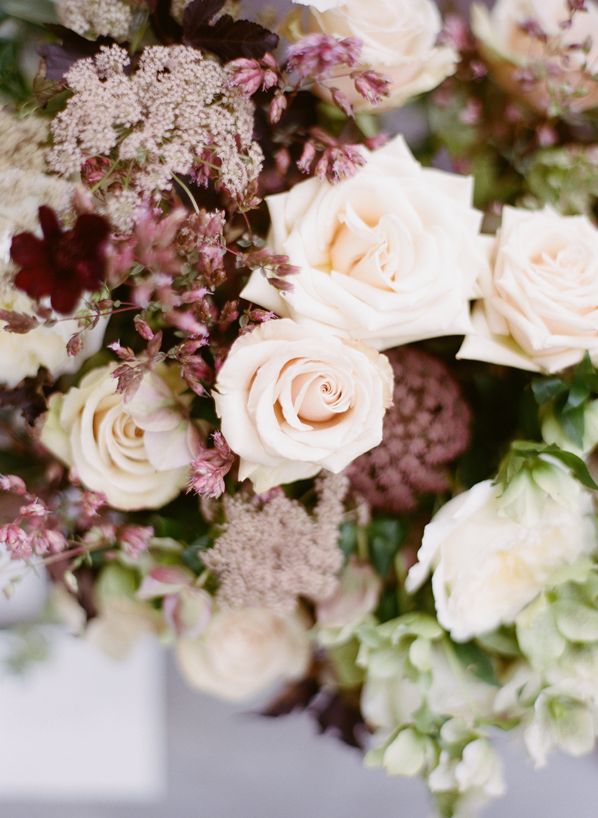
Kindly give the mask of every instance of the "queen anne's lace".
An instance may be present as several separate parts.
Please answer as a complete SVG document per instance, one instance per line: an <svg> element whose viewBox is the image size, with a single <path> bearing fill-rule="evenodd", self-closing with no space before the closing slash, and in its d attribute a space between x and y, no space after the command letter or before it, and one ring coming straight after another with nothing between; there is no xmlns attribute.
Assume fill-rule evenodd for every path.
<svg viewBox="0 0 598 818"><path fill-rule="evenodd" d="M185 46L153 46L145 49L135 72L127 74L130 61L126 51L117 46L103 47L96 57L78 61L67 74L66 80L74 95L52 124L54 146L49 154L49 166L62 175L78 173L85 162L95 157L109 157L113 162L114 183L125 192L132 191L138 199L149 199L157 192L169 190L173 184L173 176L192 175L201 182L211 177L234 196L241 196L259 174L263 158L261 150L253 140L254 106L230 81L230 74L215 61L204 58L199 51Z"/></svg>
<svg viewBox="0 0 598 818"><path fill-rule="evenodd" d="M120 41L127 39L134 17L134 11L131 4L122 0L59 0L57 7L58 17L63 25L81 35L96 38L100 36L109 36Z"/></svg>

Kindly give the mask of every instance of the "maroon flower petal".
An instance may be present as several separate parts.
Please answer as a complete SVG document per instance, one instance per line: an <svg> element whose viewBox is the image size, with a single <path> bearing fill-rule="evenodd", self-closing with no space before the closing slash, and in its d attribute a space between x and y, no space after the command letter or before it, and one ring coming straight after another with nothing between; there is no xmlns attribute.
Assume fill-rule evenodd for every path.
<svg viewBox="0 0 598 818"><path fill-rule="evenodd" d="M54 210L47 206L43 205L39 207L38 214L40 223L45 241L55 241L61 238L62 232L58 218Z"/></svg>
<svg viewBox="0 0 598 818"><path fill-rule="evenodd" d="M46 264L46 254L44 242L33 234L29 232L24 232L15 235L12 240L10 254L14 263L20 266L30 266L28 265L42 266Z"/></svg>
<svg viewBox="0 0 598 818"><path fill-rule="evenodd" d="M75 278L64 276L53 290L51 296L51 305L54 310L62 314L71 314L77 306L82 296L83 290L78 284Z"/></svg>

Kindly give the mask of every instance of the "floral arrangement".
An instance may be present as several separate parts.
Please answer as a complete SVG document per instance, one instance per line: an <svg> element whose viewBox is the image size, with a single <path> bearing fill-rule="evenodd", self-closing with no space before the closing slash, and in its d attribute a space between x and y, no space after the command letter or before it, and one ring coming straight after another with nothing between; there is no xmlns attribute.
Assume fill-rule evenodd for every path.
<svg viewBox="0 0 598 818"><path fill-rule="evenodd" d="M592 452L598 443L598 3L593 0L497 0L491 8L474 5L470 17L426 0L296 0L279 14L265 10L254 20L232 0L0 0L0 585L8 597L37 582L47 603L42 620L58 622L120 657L148 632L171 644L184 677L199 690L239 701L283 686L263 712L274 717L300 708L391 775L424 776L441 816L464 816L504 790L500 761L491 743L496 730L519 730L537 767L555 747L577 756L592 750L598 728L598 556ZM409 146L394 124L401 106L425 124Z"/></svg>

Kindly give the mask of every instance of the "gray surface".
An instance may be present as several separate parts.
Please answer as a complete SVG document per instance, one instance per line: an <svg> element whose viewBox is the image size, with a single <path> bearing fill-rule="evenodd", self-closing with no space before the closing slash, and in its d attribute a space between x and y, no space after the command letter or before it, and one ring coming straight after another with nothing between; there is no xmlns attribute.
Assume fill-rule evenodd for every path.
<svg viewBox="0 0 598 818"><path fill-rule="evenodd" d="M150 805L16 804L0 803L0 818L429 818L431 811L420 781L387 778L381 771L363 770L359 754L328 737L318 737L309 718L299 715L275 721L262 719L188 690L171 666L168 675L168 749L169 781L168 794L162 803ZM509 793L484 812L484 818L594 818L598 815L598 760L595 755L579 760L559 758L545 770L535 773L519 748L511 743L505 747Z"/></svg>

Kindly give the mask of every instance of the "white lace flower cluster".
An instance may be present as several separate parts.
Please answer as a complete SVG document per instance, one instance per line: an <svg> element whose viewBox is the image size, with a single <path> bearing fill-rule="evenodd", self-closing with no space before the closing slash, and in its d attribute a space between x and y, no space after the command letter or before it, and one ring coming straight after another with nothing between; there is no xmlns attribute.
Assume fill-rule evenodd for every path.
<svg viewBox="0 0 598 818"><path fill-rule="evenodd" d="M133 3L125 0L60 0L57 4L57 14L62 24L68 28L83 36L95 39L100 36L111 37L118 41L123 41L128 38L134 18L134 10Z"/></svg>
<svg viewBox="0 0 598 818"><path fill-rule="evenodd" d="M207 173L235 196L241 196L261 170L263 157L260 147L253 141L254 105L237 89L230 84L228 74L216 61L206 58L197 50L183 46L145 48L135 72L127 73L130 61L127 51L117 46L103 48L96 57L78 61L67 74L66 81L74 93L67 106L52 122L53 146L47 158L52 169L64 175L79 172L85 161L94 157L109 157L120 170L126 169L125 182L119 182L122 194L130 194L130 204L171 188L175 176Z"/></svg>

